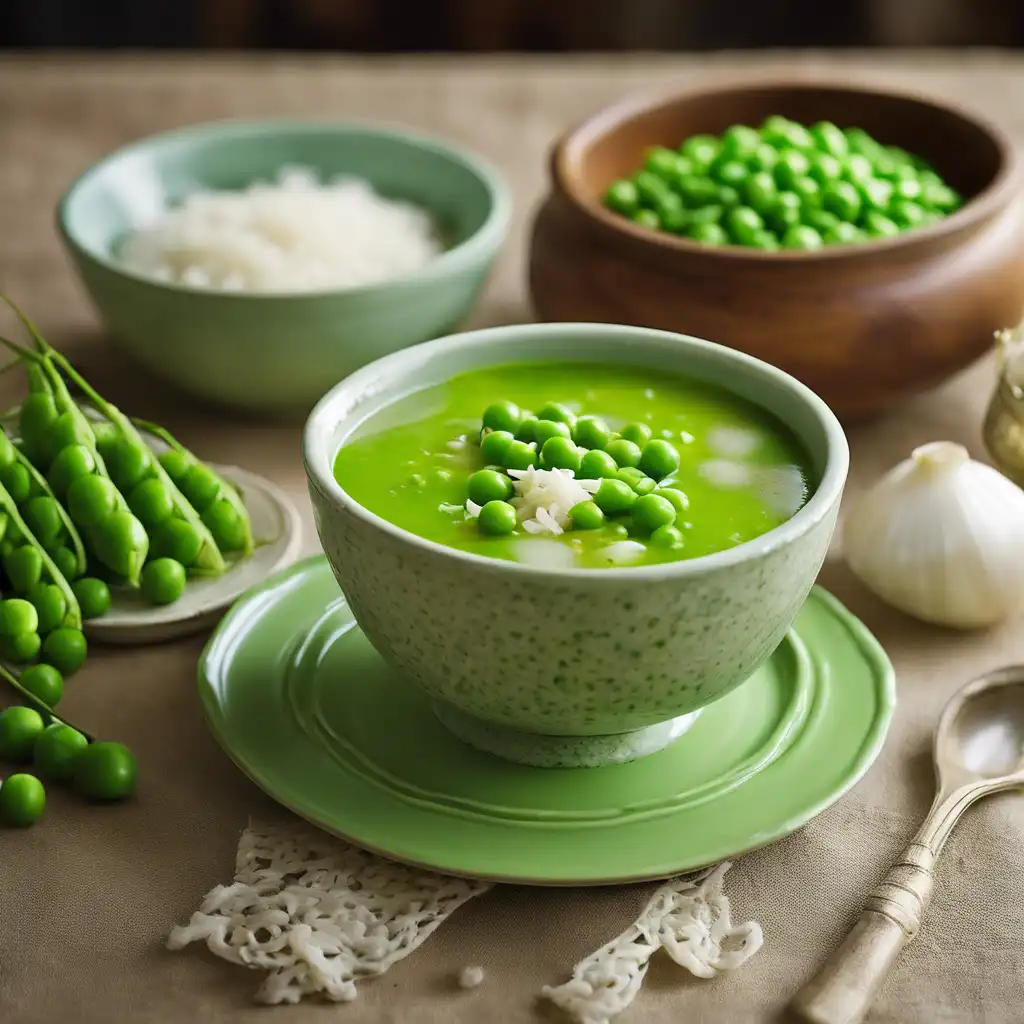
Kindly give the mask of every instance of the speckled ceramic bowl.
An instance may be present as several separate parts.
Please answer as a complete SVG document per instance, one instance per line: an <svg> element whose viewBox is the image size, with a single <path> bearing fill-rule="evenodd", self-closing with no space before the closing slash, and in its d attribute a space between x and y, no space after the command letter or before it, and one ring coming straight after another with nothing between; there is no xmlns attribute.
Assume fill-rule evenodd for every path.
<svg viewBox="0 0 1024 1024"><path fill-rule="evenodd" d="M838 420L816 395L785 373L744 354L694 338L641 328L588 324L536 324L472 332L425 343L376 361L338 384L317 405L305 426L304 457L317 528L325 551L357 621L375 647L433 698L441 721L468 742L514 760L543 765L604 764L628 760L658 750L683 732L699 709L744 682L781 641L814 582L831 538L848 467L848 447ZM492 559L442 546L395 527L356 503L333 479L334 455L362 421L402 395L487 365L545 361L609 361L683 373L724 387L774 413L801 438L821 483L794 518L758 539L707 557L646 567L598 569L546 569Z"/></svg>

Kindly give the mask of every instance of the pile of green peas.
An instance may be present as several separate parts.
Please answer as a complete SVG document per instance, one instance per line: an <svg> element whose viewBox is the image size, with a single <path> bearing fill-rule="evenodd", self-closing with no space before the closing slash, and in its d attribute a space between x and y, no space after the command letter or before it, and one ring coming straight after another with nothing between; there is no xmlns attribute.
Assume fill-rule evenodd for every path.
<svg viewBox="0 0 1024 1024"><path fill-rule="evenodd" d="M34 823L44 811L46 801L45 782L72 785L77 792L90 800L109 801L124 799L134 791L137 772L135 760L128 748L118 742L91 741L85 734L68 723L34 707L13 705L0 712L0 760L31 766L31 771L20 771L7 777L0 786L0 824L24 828ZM17 684L41 705L52 710L63 696L64 684L62 674L51 665L37 664L24 670Z"/></svg>
<svg viewBox="0 0 1024 1024"><path fill-rule="evenodd" d="M636 422L614 432L600 417L592 415L577 416L564 404L551 402L533 414L510 401L498 401L483 411L480 450L486 467L472 474L468 482L468 499L481 507L475 521L482 532L492 536L510 535L518 526L516 509L510 502L515 489L508 470L525 470L533 466L546 470L569 469L576 479L600 481L592 500L577 503L567 512L575 530L601 529L612 517L621 517L616 534L622 538L631 535L648 538L653 545L669 548L681 547L685 538L674 522L688 509L688 496L669 484L680 465L680 452L667 436L656 436L649 424Z"/></svg>
<svg viewBox="0 0 1024 1024"><path fill-rule="evenodd" d="M734 124L719 137L703 133L690 137L676 150L658 145L647 151L644 167L632 177L612 182L603 199L608 208L649 229L680 235L708 245L736 245L770 251L780 249L805 250L888 237L940 220L961 206L961 198L925 161L896 146L885 146L860 128L841 129L829 121L805 126L781 116L770 116L759 128Z"/></svg>

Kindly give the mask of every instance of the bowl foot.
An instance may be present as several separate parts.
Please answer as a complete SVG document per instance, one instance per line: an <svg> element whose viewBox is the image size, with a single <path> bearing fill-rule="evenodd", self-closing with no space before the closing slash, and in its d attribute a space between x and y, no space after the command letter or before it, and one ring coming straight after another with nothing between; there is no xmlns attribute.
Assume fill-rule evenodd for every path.
<svg viewBox="0 0 1024 1024"><path fill-rule="evenodd" d="M458 738L469 745L507 760L530 766L549 768L600 767L626 763L660 751L682 736L696 720L700 710L642 729L618 734L583 736L563 736L529 733L502 726L470 715L446 703L435 701L432 708L441 723Z"/></svg>

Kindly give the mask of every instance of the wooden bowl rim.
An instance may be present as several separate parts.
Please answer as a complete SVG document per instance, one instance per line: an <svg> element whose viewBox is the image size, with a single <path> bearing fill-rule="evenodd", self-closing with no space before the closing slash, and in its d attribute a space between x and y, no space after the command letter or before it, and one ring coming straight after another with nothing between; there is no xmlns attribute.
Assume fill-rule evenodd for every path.
<svg viewBox="0 0 1024 1024"><path fill-rule="evenodd" d="M549 169L555 188L598 229L631 239L636 243L669 253L698 254L706 258L737 262L799 262L858 259L938 240L971 227L995 213L1017 189L1021 165L1019 153L1011 138L1000 126L968 108L918 91L866 86L850 79L774 77L730 78L716 85L681 90L634 93L599 110L557 138L550 152ZM586 198L578 188L579 151L584 145L648 111L713 94L738 94L769 89L857 93L881 98L907 101L939 110L973 126L991 139L1000 156L999 168L989 184L954 213L940 221L893 237L826 247L816 250L788 250L766 251L740 246L710 246L665 232L653 232L607 210L601 203Z"/></svg>

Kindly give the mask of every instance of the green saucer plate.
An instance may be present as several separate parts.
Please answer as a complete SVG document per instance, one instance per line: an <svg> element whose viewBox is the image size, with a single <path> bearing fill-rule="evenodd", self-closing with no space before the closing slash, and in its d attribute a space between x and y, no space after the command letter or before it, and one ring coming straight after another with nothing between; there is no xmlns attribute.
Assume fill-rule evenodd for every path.
<svg viewBox="0 0 1024 1024"><path fill-rule="evenodd" d="M884 651L866 628L828 593L815 588L785 641L750 680L704 710L672 746L630 763L598 768L535 768L508 762L464 744L442 726L425 695L384 662L357 628L325 559L317 557L296 564L248 593L229 612L207 645L199 666L200 697L214 735L237 766L274 799L323 829L368 850L436 871L516 883L558 885L607 884L670 877L775 841L799 828L847 792L868 769L881 748L895 705L894 674Z"/></svg>

